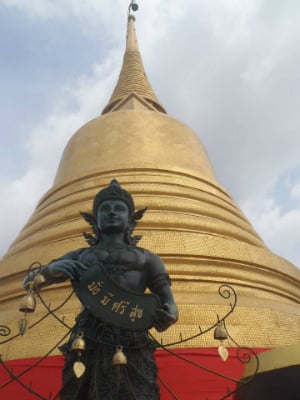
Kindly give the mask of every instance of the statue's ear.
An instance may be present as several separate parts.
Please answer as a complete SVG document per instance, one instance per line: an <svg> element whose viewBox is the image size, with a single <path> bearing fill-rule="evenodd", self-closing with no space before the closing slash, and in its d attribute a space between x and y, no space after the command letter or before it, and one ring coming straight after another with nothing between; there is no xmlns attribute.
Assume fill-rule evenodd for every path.
<svg viewBox="0 0 300 400"><path fill-rule="evenodd" d="M90 226L92 229L95 234L97 230L97 222L93 215L85 212L80 212L80 214Z"/></svg>
<svg viewBox="0 0 300 400"><path fill-rule="evenodd" d="M99 231L99 229L97 225L97 222L93 215L85 212L80 212L80 214L90 226L91 227L94 234L94 235L84 232L83 234L87 242L90 246L97 244L99 241L100 236Z"/></svg>
<svg viewBox="0 0 300 400"><path fill-rule="evenodd" d="M140 220L143 216L147 209L147 208L148 207L144 208L135 212L134 211L133 218L136 221Z"/></svg>

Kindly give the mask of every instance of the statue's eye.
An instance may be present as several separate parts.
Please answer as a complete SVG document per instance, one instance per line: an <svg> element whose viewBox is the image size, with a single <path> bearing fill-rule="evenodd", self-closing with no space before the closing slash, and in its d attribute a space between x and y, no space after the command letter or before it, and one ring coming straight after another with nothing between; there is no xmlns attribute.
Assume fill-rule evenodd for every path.
<svg viewBox="0 0 300 400"><path fill-rule="evenodd" d="M104 211L105 212L110 210L110 207L107 205L102 205L104 206L100 207L100 211L103 212Z"/></svg>
<svg viewBox="0 0 300 400"><path fill-rule="evenodd" d="M118 205L117 207L116 205L116 210L119 211L123 211L127 209L122 205Z"/></svg>

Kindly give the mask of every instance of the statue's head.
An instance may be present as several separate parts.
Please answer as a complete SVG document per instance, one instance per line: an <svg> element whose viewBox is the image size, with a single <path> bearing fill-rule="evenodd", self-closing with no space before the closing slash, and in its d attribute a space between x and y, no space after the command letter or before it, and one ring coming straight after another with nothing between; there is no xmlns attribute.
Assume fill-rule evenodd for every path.
<svg viewBox="0 0 300 400"><path fill-rule="evenodd" d="M126 205L126 209L128 210L128 223L126 229L124 232L124 240L126 244L135 245L141 238L141 236L136 236L132 237L132 233L137 223L142 217L147 208L135 212L135 205L132 197L126 190L121 187L116 179L113 179L108 186L100 191L95 197L93 204L93 214L81 213L81 214L92 227L95 236L85 233L84 236L91 246L102 242L102 230L100 222L101 206L106 204L120 202Z"/></svg>
<svg viewBox="0 0 300 400"><path fill-rule="evenodd" d="M130 219L134 213L135 207L134 202L132 197L126 190L121 187L116 179L113 179L108 186L100 191L95 197L93 204L93 216L97 219L98 210L101 203L108 200L121 200L127 205Z"/></svg>

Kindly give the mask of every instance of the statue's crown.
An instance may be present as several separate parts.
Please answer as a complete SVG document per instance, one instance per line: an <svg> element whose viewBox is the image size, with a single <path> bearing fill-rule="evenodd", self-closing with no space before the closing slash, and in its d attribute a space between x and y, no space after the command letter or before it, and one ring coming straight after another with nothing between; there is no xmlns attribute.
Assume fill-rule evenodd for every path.
<svg viewBox="0 0 300 400"><path fill-rule="evenodd" d="M129 214L132 215L134 212L135 207L134 204L132 197L126 190L121 187L116 179L113 179L108 186L100 191L99 192L95 197L93 204L93 212L94 216L97 216L97 211L99 206L103 201L116 199L124 201L127 205L129 210Z"/></svg>

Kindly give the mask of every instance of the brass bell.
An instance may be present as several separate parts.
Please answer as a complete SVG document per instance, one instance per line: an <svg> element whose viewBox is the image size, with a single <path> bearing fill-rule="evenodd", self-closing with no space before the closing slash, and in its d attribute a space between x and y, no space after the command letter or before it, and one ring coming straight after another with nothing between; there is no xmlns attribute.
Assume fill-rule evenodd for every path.
<svg viewBox="0 0 300 400"><path fill-rule="evenodd" d="M36 300L31 292L27 292L29 293L23 297L20 304L19 311L26 313L31 313L35 311L36 305Z"/></svg>
<svg viewBox="0 0 300 400"><path fill-rule="evenodd" d="M45 275L43 275L39 272L35 275L34 279L34 283L37 288L39 287L46 282L46 280L44 276Z"/></svg>
<svg viewBox="0 0 300 400"><path fill-rule="evenodd" d="M217 324L217 325L214 332L214 339L222 341L227 339L228 338L226 330L222 321L219 321Z"/></svg>
<svg viewBox="0 0 300 400"><path fill-rule="evenodd" d="M83 332L79 332L77 335L77 336L72 343L71 348L74 351L81 351L85 350L85 341L83 337Z"/></svg>
<svg viewBox="0 0 300 400"><path fill-rule="evenodd" d="M126 365L127 363L127 358L123 351L123 346L119 345L116 347L116 351L114 355L113 356L112 364L115 366Z"/></svg>

